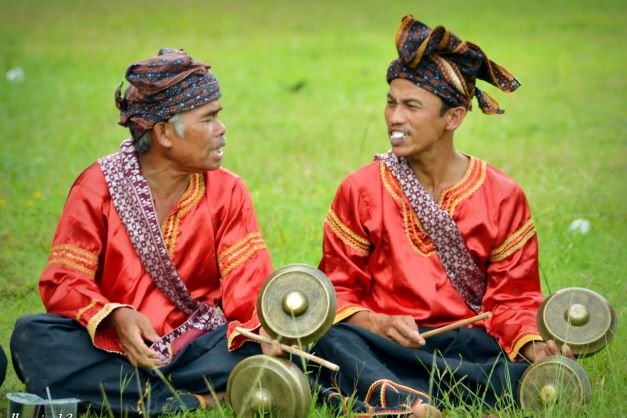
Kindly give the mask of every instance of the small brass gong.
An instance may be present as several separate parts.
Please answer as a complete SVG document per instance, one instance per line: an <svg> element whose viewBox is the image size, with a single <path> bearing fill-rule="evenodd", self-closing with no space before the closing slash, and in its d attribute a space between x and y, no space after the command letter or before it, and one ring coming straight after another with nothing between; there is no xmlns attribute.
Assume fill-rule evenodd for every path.
<svg viewBox="0 0 627 418"><path fill-rule="evenodd" d="M304 418L308 416L311 399L311 390L307 379L300 369L294 364L287 360L265 355L256 355L247 358L238 363L231 373L227 383L227 396L236 416L244 418L262 416L268 416L290 418Z"/></svg>
<svg viewBox="0 0 627 418"><path fill-rule="evenodd" d="M522 408L531 411L539 411L559 403L561 404L580 405L589 402L591 395L591 383L583 368L575 361L563 356L551 356L529 366L522 376L519 386L519 400Z"/></svg>
<svg viewBox="0 0 627 418"><path fill-rule="evenodd" d="M565 288L546 298L539 308L537 320L539 332L545 340L552 339L559 345L567 344L576 356L590 355L604 348L612 339L616 330L616 314L606 299L594 291L582 288Z"/></svg>
<svg viewBox="0 0 627 418"><path fill-rule="evenodd" d="M304 346L315 341L327 332L333 323L336 306L335 292L331 283L324 273L317 269L304 264L289 264L275 271L266 280L260 290L257 299L257 313L263 327L270 336L284 344Z"/></svg>

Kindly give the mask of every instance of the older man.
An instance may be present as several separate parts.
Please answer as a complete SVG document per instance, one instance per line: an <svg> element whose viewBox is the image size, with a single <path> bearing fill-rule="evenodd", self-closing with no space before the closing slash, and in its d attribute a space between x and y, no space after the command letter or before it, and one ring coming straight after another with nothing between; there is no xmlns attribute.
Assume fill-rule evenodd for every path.
<svg viewBox="0 0 627 418"><path fill-rule="evenodd" d="M323 372L322 379L332 400L354 395L357 410L370 414L392 414L421 416L441 414L435 409L445 403L476 403L480 406L510 402L526 363L559 352L553 342L543 342L536 328L536 311L542 300L538 270L538 243L529 207L522 189L501 171L474 157L455 151L453 136L470 109L472 97L477 97L479 108L486 114L503 113L496 102L474 85L479 78L504 91L514 91L520 83L506 70L489 59L478 46L461 40L441 26L433 29L406 15L395 34L399 57L390 64L386 75L389 85L385 115L392 151L375 157L375 161L348 176L340 186L325 221L322 261L319 268L329 276L335 286L338 299L337 323L315 347L318 354L341 365L340 377ZM420 332L474 316L483 311L493 313L490 319L425 340Z"/></svg>
<svg viewBox="0 0 627 418"><path fill-rule="evenodd" d="M237 325L254 331L260 326L254 310L257 289L272 271L270 256L261 235L247 188L238 176L221 167L226 142L224 125L219 120L221 94L218 82L207 66L181 51L161 50L158 56L131 64L125 75L130 85L122 96L120 86L116 92L116 104L120 112L120 124L129 128L132 138L121 143L120 152L101 158L78 177L71 189L55 234L48 263L40 279L40 294L49 313L19 318L10 342L14 367L29 391L44 397L49 389L53 398L78 397L82 406L120 416L200 408L212 402L225 388L230 371L240 360L261 350L233 331Z"/></svg>

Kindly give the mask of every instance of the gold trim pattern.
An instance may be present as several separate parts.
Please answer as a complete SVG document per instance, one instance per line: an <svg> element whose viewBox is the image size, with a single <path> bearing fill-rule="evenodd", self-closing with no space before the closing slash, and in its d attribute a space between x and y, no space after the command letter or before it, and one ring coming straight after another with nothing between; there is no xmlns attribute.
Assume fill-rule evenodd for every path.
<svg viewBox="0 0 627 418"><path fill-rule="evenodd" d="M96 272L98 268L98 255L72 244L63 243L55 245L51 248L51 252L48 261L48 265L60 265L71 268L85 274L91 278L95 277Z"/></svg>
<svg viewBox="0 0 627 418"><path fill-rule="evenodd" d="M52 247L51 252L65 250L69 252L73 252L79 255L83 255L86 260L90 262L97 263L98 259L98 255L82 248L72 244L65 243L63 244L57 244Z"/></svg>
<svg viewBox="0 0 627 418"><path fill-rule="evenodd" d="M360 236L351 230L348 226L343 223L335 212L330 208L327 213L327 216L324 223L331 229L339 239L347 245L356 250L362 255L367 256L369 253L370 243L367 239Z"/></svg>
<svg viewBox="0 0 627 418"><path fill-rule="evenodd" d="M386 408L387 406L385 399L385 392L387 387L391 387L396 390L400 389L418 396L419 398L423 397L430 401L431 397L425 393L404 385L399 384L387 379L381 379L372 383L367 392L364 399L367 404L372 397L373 393L377 387L381 387L379 403L380 407ZM394 412L393 410L388 412Z"/></svg>
<svg viewBox="0 0 627 418"><path fill-rule="evenodd" d="M203 174L197 173L191 176L190 183L188 187L177 203L175 210L163 221L161 228L163 232L163 236L168 253L172 258L176 245L176 241L179 231L180 222L185 215L194 208L206 193L206 189L205 178Z"/></svg>
<svg viewBox="0 0 627 418"><path fill-rule="evenodd" d="M487 171L487 163L470 156L470 162L464 177L459 181L442 191L438 204L452 217L457 206L476 191L484 183Z"/></svg>
<svg viewBox="0 0 627 418"><path fill-rule="evenodd" d="M75 316L76 321L80 321L81 316L87 311L92 308L96 305L98 301L94 299L92 299L92 300L90 303L79 310L78 311Z"/></svg>
<svg viewBox="0 0 627 418"><path fill-rule="evenodd" d="M193 393L194 397L195 396L199 403L199 409L207 409L207 403L205 399L202 395Z"/></svg>
<svg viewBox="0 0 627 418"><path fill-rule="evenodd" d="M205 194L206 192L206 188L205 179L204 175L200 173L196 173L191 177L190 185L179 201L179 207L180 217L182 217L188 213L191 209L195 207Z"/></svg>
<svg viewBox="0 0 627 418"><path fill-rule="evenodd" d="M106 316L107 316L115 309L119 307L132 307L128 305L116 303L107 303L96 313L89 320L86 328L91 338L93 344L95 345L95 334L98 326Z"/></svg>
<svg viewBox="0 0 627 418"><path fill-rule="evenodd" d="M90 277L95 277L96 270L89 269L66 258L55 258L50 260L49 258L48 265L61 265L66 267L70 267L80 272L85 274Z"/></svg>
<svg viewBox="0 0 627 418"><path fill-rule="evenodd" d="M219 269L223 278L232 270L246 261L257 251L267 247L262 237L260 232L256 231L248 234L242 239L228 248L218 255L218 259Z"/></svg>
<svg viewBox="0 0 627 418"><path fill-rule="evenodd" d="M523 226L506 239L504 243L493 251L490 255L490 261L494 263L504 260L524 246L526 242L536 234L535 226L532 219L529 219Z"/></svg>
<svg viewBox="0 0 627 418"><path fill-rule="evenodd" d="M528 343L534 341L538 341L542 343L543 339L540 335L533 333L524 333L517 336L514 340L512 347L511 352L506 352L510 360L515 361L518 356L520 355L520 351L524 345Z"/></svg>
<svg viewBox="0 0 627 418"><path fill-rule="evenodd" d="M425 232L421 223L414 211L409 204L399 184L382 161L379 165L380 171L380 177L384 187L395 201L401 206L404 228L409 241L416 252L424 256L430 256L436 253L435 247ZM470 156L470 160L464 176L454 184L444 189L437 204L452 217L458 205L470 196L483 185L487 171L487 164L483 161Z"/></svg>
<svg viewBox="0 0 627 418"><path fill-rule="evenodd" d="M407 201L400 187L390 171L387 168L384 163L380 162L380 177L384 187L395 201L401 206L404 228L408 239L415 252L427 257L435 254L435 247L427 235L415 213Z"/></svg>
<svg viewBox="0 0 627 418"><path fill-rule="evenodd" d="M334 320L334 324L342 321L349 317L358 312L364 311L368 311L370 310L360 305L354 304L350 304L344 306L337 310Z"/></svg>

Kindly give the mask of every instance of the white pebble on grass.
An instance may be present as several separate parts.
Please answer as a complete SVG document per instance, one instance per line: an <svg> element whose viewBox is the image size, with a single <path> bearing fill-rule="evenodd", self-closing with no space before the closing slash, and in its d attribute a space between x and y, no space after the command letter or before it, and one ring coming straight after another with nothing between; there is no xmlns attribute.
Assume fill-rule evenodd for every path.
<svg viewBox="0 0 627 418"><path fill-rule="evenodd" d="M570 223L569 230L572 232L583 234L587 234L590 230L590 223L587 219L579 218Z"/></svg>
<svg viewBox="0 0 627 418"><path fill-rule="evenodd" d="M6 73L6 77L9 82L15 83L24 81L25 77L25 73L23 69L20 67L16 67L12 69L11 69Z"/></svg>

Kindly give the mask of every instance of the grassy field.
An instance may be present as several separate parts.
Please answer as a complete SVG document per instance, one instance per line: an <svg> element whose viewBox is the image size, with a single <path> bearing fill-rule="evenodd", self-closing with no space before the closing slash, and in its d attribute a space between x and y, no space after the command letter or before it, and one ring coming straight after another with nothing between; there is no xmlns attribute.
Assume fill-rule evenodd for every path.
<svg viewBox="0 0 627 418"><path fill-rule="evenodd" d="M318 265L323 218L342 177L370 161L373 154L388 149L383 114L386 92L385 69L395 54L393 36L402 15L410 13L430 25L444 24L464 39L479 43L492 59L508 68L523 84L517 92L507 95L486 87L508 112L502 116L484 116L475 108L455 137L458 149L488 161L508 173L523 186L531 203L540 242L543 288L546 295L564 287L586 287L604 294L617 312L619 328L614 341L605 351L580 361L593 383L593 398L588 408L573 415L594 417L627 416L627 368L625 320L627 220L627 128L626 49L619 44L627 37L627 3L621 0L437 1L240 1L138 1L0 0L0 261L0 343L6 350L15 318L44 310L37 292L37 279L45 265L52 235L70 185L81 170L102 155L116 151L128 132L119 126L113 95L131 61L152 56L162 47L182 48L201 60L211 63L223 87L223 116L229 139L224 166L242 175L251 190L263 232L277 267L294 261ZM23 390L11 367L0 391L0 411L5 410L5 392ZM568 225L577 218L587 219L592 227L586 235L571 232ZM22 82L10 82L4 74L18 67L25 71ZM311 416L330 416L328 411L318 408ZM542 416L571 416L560 410ZM223 416L220 411L189 416ZM473 413L452 411L449 416L465 416Z"/></svg>

